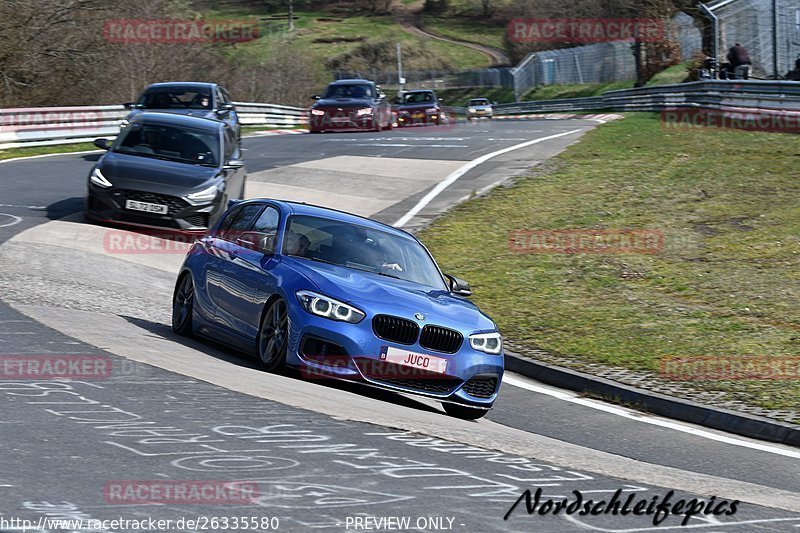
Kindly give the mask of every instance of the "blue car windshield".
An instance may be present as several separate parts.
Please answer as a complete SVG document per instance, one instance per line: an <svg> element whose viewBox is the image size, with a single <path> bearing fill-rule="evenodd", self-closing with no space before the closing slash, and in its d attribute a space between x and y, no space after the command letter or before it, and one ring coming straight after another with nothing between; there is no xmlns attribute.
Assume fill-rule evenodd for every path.
<svg viewBox="0 0 800 533"><path fill-rule="evenodd" d="M203 130L191 128L182 128L161 124L144 122L135 120L121 132L121 137L112 150L119 153L193 164L205 166L218 166L220 159L220 143L219 132L215 130Z"/></svg>
<svg viewBox="0 0 800 533"><path fill-rule="evenodd" d="M437 266L422 245L412 239L388 232L353 224L314 216L294 215L289 220L283 244L283 254L331 264L399 279L437 289L446 290L445 284Z"/></svg>

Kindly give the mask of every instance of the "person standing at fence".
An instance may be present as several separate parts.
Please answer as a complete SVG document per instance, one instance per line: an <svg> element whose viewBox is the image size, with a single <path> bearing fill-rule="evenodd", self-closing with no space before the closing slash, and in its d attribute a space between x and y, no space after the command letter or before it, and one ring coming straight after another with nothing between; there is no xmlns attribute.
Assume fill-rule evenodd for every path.
<svg viewBox="0 0 800 533"><path fill-rule="evenodd" d="M737 43L732 47L731 47L727 55L733 74L734 79L749 79L751 64L751 62L747 51L741 44Z"/></svg>

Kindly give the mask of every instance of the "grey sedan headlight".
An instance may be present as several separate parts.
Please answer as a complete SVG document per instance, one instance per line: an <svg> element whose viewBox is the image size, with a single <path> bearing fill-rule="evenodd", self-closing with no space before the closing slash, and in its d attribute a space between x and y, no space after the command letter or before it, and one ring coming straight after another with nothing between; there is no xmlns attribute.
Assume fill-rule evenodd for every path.
<svg viewBox="0 0 800 533"><path fill-rule="evenodd" d="M474 334L469 336L470 346L474 349L488 354L495 355L499 354L502 350L502 338L499 332L493 332L491 333Z"/></svg>
<svg viewBox="0 0 800 533"><path fill-rule="evenodd" d="M349 305L329 297L310 291L303 290L296 293L299 301L304 309L308 312L315 315L334 320L352 323L357 323L364 319L366 314L358 309Z"/></svg>
<svg viewBox="0 0 800 533"><path fill-rule="evenodd" d="M113 186L113 185L103 174L99 168L95 168L90 175L90 181L95 185L102 188L109 188Z"/></svg>
<svg viewBox="0 0 800 533"><path fill-rule="evenodd" d="M211 202L225 189L225 181L221 181L216 183L203 190L187 195L185 198L190 204L195 205Z"/></svg>

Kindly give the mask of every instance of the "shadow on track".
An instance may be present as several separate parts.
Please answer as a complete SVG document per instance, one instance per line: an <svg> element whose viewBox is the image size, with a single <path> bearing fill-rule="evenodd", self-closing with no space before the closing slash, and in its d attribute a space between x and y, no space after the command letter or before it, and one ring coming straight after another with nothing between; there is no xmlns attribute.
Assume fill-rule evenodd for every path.
<svg viewBox="0 0 800 533"><path fill-rule="evenodd" d="M170 327L164 324L129 316L121 316L128 322L160 338L182 344L214 358L245 368L261 370L254 356L243 353L209 339L187 338L174 333ZM442 411L415 399L404 395L358 383L329 379L309 380L303 379L297 369L286 368L281 375L307 383L311 383L371 398L375 400L429 412L440 413L446 416Z"/></svg>

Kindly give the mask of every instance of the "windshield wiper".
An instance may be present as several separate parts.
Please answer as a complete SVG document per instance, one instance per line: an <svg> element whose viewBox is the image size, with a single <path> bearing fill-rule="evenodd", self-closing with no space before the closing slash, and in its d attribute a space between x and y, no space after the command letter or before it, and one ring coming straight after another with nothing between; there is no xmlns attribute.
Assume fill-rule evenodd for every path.
<svg viewBox="0 0 800 533"><path fill-rule="evenodd" d="M164 156L160 155L146 152L142 152L133 150L122 150L118 149L113 152L129 155L139 156L164 160L172 160Z"/></svg>
<svg viewBox="0 0 800 533"><path fill-rule="evenodd" d="M390 277L390 278L402 280L407 281L405 278L402 278L396 275L382 272L374 272L377 274L381 276Z"/></svg>

